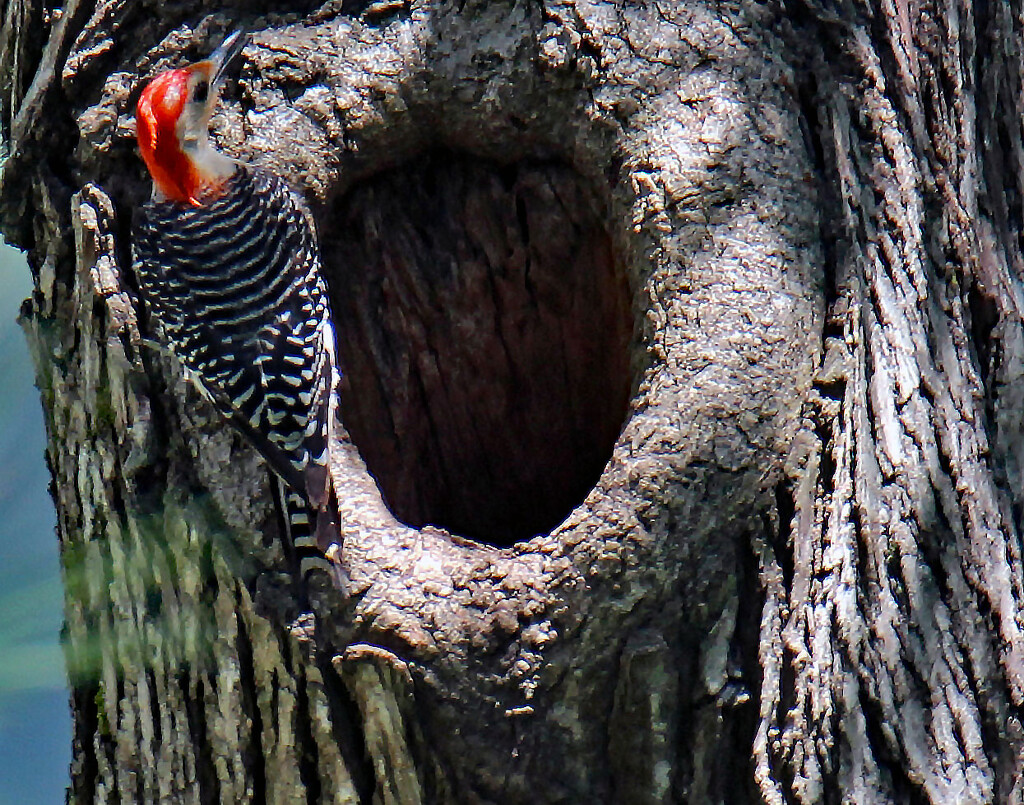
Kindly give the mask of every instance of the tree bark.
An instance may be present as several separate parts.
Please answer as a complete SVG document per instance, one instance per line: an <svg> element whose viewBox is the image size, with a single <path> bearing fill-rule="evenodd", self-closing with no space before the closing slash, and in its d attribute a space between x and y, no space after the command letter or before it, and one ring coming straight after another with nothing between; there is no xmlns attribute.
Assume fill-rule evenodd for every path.
<svg viewBox="0 0 1024 805"><path fill-rule="evenodd" d="M23 312L43 398L66 585L67 652L75 721L74 802L733 803L1024 802L1024 648L1020 530L1024 501L1022 26L1021 4L862 2L413 2L270 4L71 2L58 12L24 0L5 3L0 45L6 159L0 179L0 223L6 238L28 250L37 290ZM323 575L296 575L263 464L183 380L132 292L129 227L149 185L134 151L133 98L155 72L203 56L236 26L252 35L212 124L223 151L281 174L307 195L317 223L345 375L336 476L353 596L342 598Z"/></svg>

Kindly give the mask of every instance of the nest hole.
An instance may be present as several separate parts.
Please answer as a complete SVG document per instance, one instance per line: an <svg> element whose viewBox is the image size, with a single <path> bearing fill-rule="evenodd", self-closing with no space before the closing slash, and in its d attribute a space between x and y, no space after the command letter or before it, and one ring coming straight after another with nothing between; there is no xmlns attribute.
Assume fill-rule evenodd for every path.
<svg viewBox="0 0 1024 805"><path fill-rule="evenodd" d="M342 418L394 516L410 526L436 525L463 536L499 546L551 531L584 499L603 471L625 418L630 390L629 356L632 322L628 285L614 254L602 207L575 171L558 164L499 165L437 152L404 167L374 176L331 204L321 225L323 259L330 285L343 383L341 392Z"/></svg>

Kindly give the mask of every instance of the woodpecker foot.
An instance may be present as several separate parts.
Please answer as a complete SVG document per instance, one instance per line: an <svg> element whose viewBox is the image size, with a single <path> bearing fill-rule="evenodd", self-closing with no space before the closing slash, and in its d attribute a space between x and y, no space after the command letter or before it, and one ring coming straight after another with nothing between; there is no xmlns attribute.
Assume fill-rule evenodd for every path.
<svg viewBox="0 0 1024 805"><path fill-rule="evenodd" d="M349 597L351 593L351 580L342 563L342 547L340 543L331 543L324 552L324 556L330 564L332 581L343 597Z"/></svg>

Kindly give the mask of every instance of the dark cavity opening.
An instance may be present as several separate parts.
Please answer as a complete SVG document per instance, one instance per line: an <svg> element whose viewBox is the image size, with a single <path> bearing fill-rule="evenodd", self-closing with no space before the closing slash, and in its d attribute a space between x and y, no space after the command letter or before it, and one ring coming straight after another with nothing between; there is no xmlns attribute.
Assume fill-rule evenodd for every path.
<svg viewBox="0 0 1024 805"><path fill-rule="evenodd" d="M630 388L629 352L632 324L629 290L620 266L616 265L603 211L576 173L564 166L548 164L506 167L440 152L370 179L333 203L322 226L323 259L330 284L343 382L341 397L343 420L394 516L414 528L432 524L473 539L503 546L554 529L597 482L624 421Z"/></svg>

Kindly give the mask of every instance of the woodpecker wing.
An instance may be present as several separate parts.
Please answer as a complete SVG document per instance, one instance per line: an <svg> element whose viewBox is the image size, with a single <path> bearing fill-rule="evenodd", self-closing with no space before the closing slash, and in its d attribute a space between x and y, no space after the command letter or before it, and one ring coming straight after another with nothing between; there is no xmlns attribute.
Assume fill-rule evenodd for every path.
<svg viewBox="0 0 1024 805"><path fill-rule="evenodd" d="M241 166L221 192L199 207L168 201L150 201L142 207L133 227L134 267L141 291L154 317L160 322L170 347L212 403L238 426L290 488L302 493L314 508L321 508L328 495L327 451L331 424L331 395L337 384L333 336L325 285L320 274L315 237L302 204L282 179L248 166Z"/></svg>

